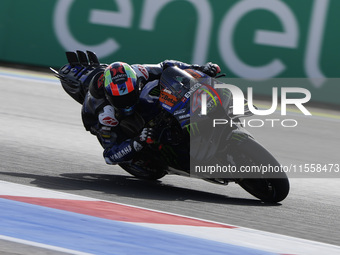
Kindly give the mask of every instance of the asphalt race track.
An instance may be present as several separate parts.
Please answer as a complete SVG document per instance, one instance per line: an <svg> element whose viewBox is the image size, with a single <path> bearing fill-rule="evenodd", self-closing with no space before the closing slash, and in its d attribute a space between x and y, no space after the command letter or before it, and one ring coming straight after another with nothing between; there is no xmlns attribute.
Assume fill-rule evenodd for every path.
<svg viewBox="0 0 340 255"><path fill-rule="evenodd" d="M123 203L209 220L336 245L340 245L340 173L332 173L323 178L311 178L319 175L306 174L304 178L290 178L291 190L289 196L279 204L273 205L264 204L244 191L238 185L219 186L199 180L175 176L167 176L156 182L142 181L131 176L118 167L106 165L102 157L102 150L95 137L84 131L80 116L80 105L68 96L56 80L45 74L34 74L21 77L7 69L7 75L0 74L0 180L75 194L105 200ZM255 127L247 129L285 166L297 166L315 163L329 168L331 164L340 164L339 151L340 131L339 133L340 115L339 111L308 107L314 116L305 116L293 110L287 118L294 119L299 123L296 128L285 128L278 124L273 127L267 123L260 129ZM283 118L277 112L272 118ZM268 105L267 101L258 103Z"/></svg>

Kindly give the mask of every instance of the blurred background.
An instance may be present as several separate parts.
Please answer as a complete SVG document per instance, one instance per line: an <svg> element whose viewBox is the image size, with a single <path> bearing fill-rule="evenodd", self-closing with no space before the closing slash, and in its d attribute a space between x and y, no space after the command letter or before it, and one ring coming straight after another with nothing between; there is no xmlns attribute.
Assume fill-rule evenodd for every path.
<svg viewBox="0 0 340 255"><path fill-rule="evenodd" d="M66 63L64 51L90 50L95 52L102 63L110 63L114 61L123 61L131 64L157 63L167 59L174 59L189 63L202 64L209 61L217 63L228 78L256 81L258 85L254 90L255 94L272 95L271 87L293 86L307 88L312 94L312 101L335 105L340 104L338 97L340 90L338 85L340 74L340 49L339 20L340 0L301 0L297 1L279 0L126 0L1 0L0 5L0 65L17 64L45 69L51 66L57 69ZM245 88L250 84L238 84L235 79L233 83Z"/></svg>

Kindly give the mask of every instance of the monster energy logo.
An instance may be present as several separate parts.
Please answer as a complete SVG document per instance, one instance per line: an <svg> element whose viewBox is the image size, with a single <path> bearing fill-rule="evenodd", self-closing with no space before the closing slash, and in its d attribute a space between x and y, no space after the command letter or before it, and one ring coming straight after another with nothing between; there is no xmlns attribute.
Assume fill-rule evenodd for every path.
<svg viewBox="0 0 340 255"><path fill-rule="evenodd" d="M156 87L152 89L149 93L151 96L159 96L160 94L160 89L157 87Z"/></svg>
<svg viewBox="0 0 340 255"><path fill-rule="evenodd" d="M160 153L161 151L162 156L166 161L169 165L173 165L174 167L179 165L177 160L177 155L176 153L171 146L167 145L163 145L161 148Z"/></svg>
<svg viewBox="0 0 340 255"><path fill-rule="evenodd" d="M222 94L228 97L232 96L231 95L231 92L227 89L222 89Z"/></svg>
<svg viewBox="0 0 340 255"><path fill-rule="evenodd" d="M194 136L194 135L199 134L199 129L197 123L198 122L195 122L188 124L184 126L189 134Z"/></svg>
<svg viewBox="0 0 340 255"><path fill-rule="evenodd" d="M247 137L245 136L247 135L238 133L233 133L231 137L232 140L242 141L243 140Z"/></svg>

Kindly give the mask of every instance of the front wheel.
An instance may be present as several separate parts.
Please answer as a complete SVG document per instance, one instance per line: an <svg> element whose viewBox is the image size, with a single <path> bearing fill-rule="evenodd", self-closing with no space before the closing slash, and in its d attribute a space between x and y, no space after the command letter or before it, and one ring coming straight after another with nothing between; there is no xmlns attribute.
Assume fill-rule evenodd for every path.
<svg viewBox="0 0 340 255"><path fill-rule="evenodd" d="M255 177L249 178L245 177L237 180L237 183L246 191L264 202L271 203L276 203L285 199L289 193L290 185L286 174L282 170L272 173L258 173ZM274 169L281 169L278 161L261 145L251 138L248 137L240 143L233 146L237 147L233 151L233 158L238 168L242 166L257 166L259 170L263 166L270 166Z"/></svg>
<svg viewBox="0 0 340 255"><path fill-rule="evenodd" d="M285 199L289 192L289 182L287 178L275 179L270 179L263 178L259 179L242 179L237 183L245 190L262 201L268 203L277 203Z"/></svg>

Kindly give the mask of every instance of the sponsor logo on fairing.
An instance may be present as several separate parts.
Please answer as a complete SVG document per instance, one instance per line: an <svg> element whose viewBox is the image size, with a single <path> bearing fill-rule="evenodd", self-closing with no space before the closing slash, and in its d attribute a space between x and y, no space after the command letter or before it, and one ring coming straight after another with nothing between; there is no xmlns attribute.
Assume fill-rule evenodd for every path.
<svg viewBox="0 0 340 255"><path fill-rule="evenodd" d="M174 96L170 94L166 93L163 90L160 95L159 101L163 103L172 107L177 102L177 98Z"/></svg>
<svg viewBox="0 0 340 255"><path fill-rule="evenodd" d="M202 86L202 84L198 83L197 83L193 85L190 89L184 96L185 98L189 99L191 94L196 91L196 90Z"/></svg>
<svg viewBox="0 0 340 255"><path fill-rule="evenodd" d="M171 112L172 108L171 107L163 103L161 104L163 108L164 107L166 109L170 110Z"/></svg>
<svg viewBox="0 0 340 255"><path fill-rule="evenodd" d="M185 109L179 109L181 110L176 110L174 113L174 115L178 115L183 113L187 110Z"/></svg>
<svg viewBox="0 0 340 255"><path fill-rule="evenodd" d="M114 154L111 157L110 155L110 159L116 161L114 160L118 160L122 158L128 154L132 151L132 148L129 144L128 146L124 148L118 152Z"/></svg>
<svg viewBox="0 0 340 255"><path fill-rule="evenodd" d="M136 141L133 142L133 146L135 150L136 152L137 150L137 152L143 149L143 146L139 143Z"/></svg>

